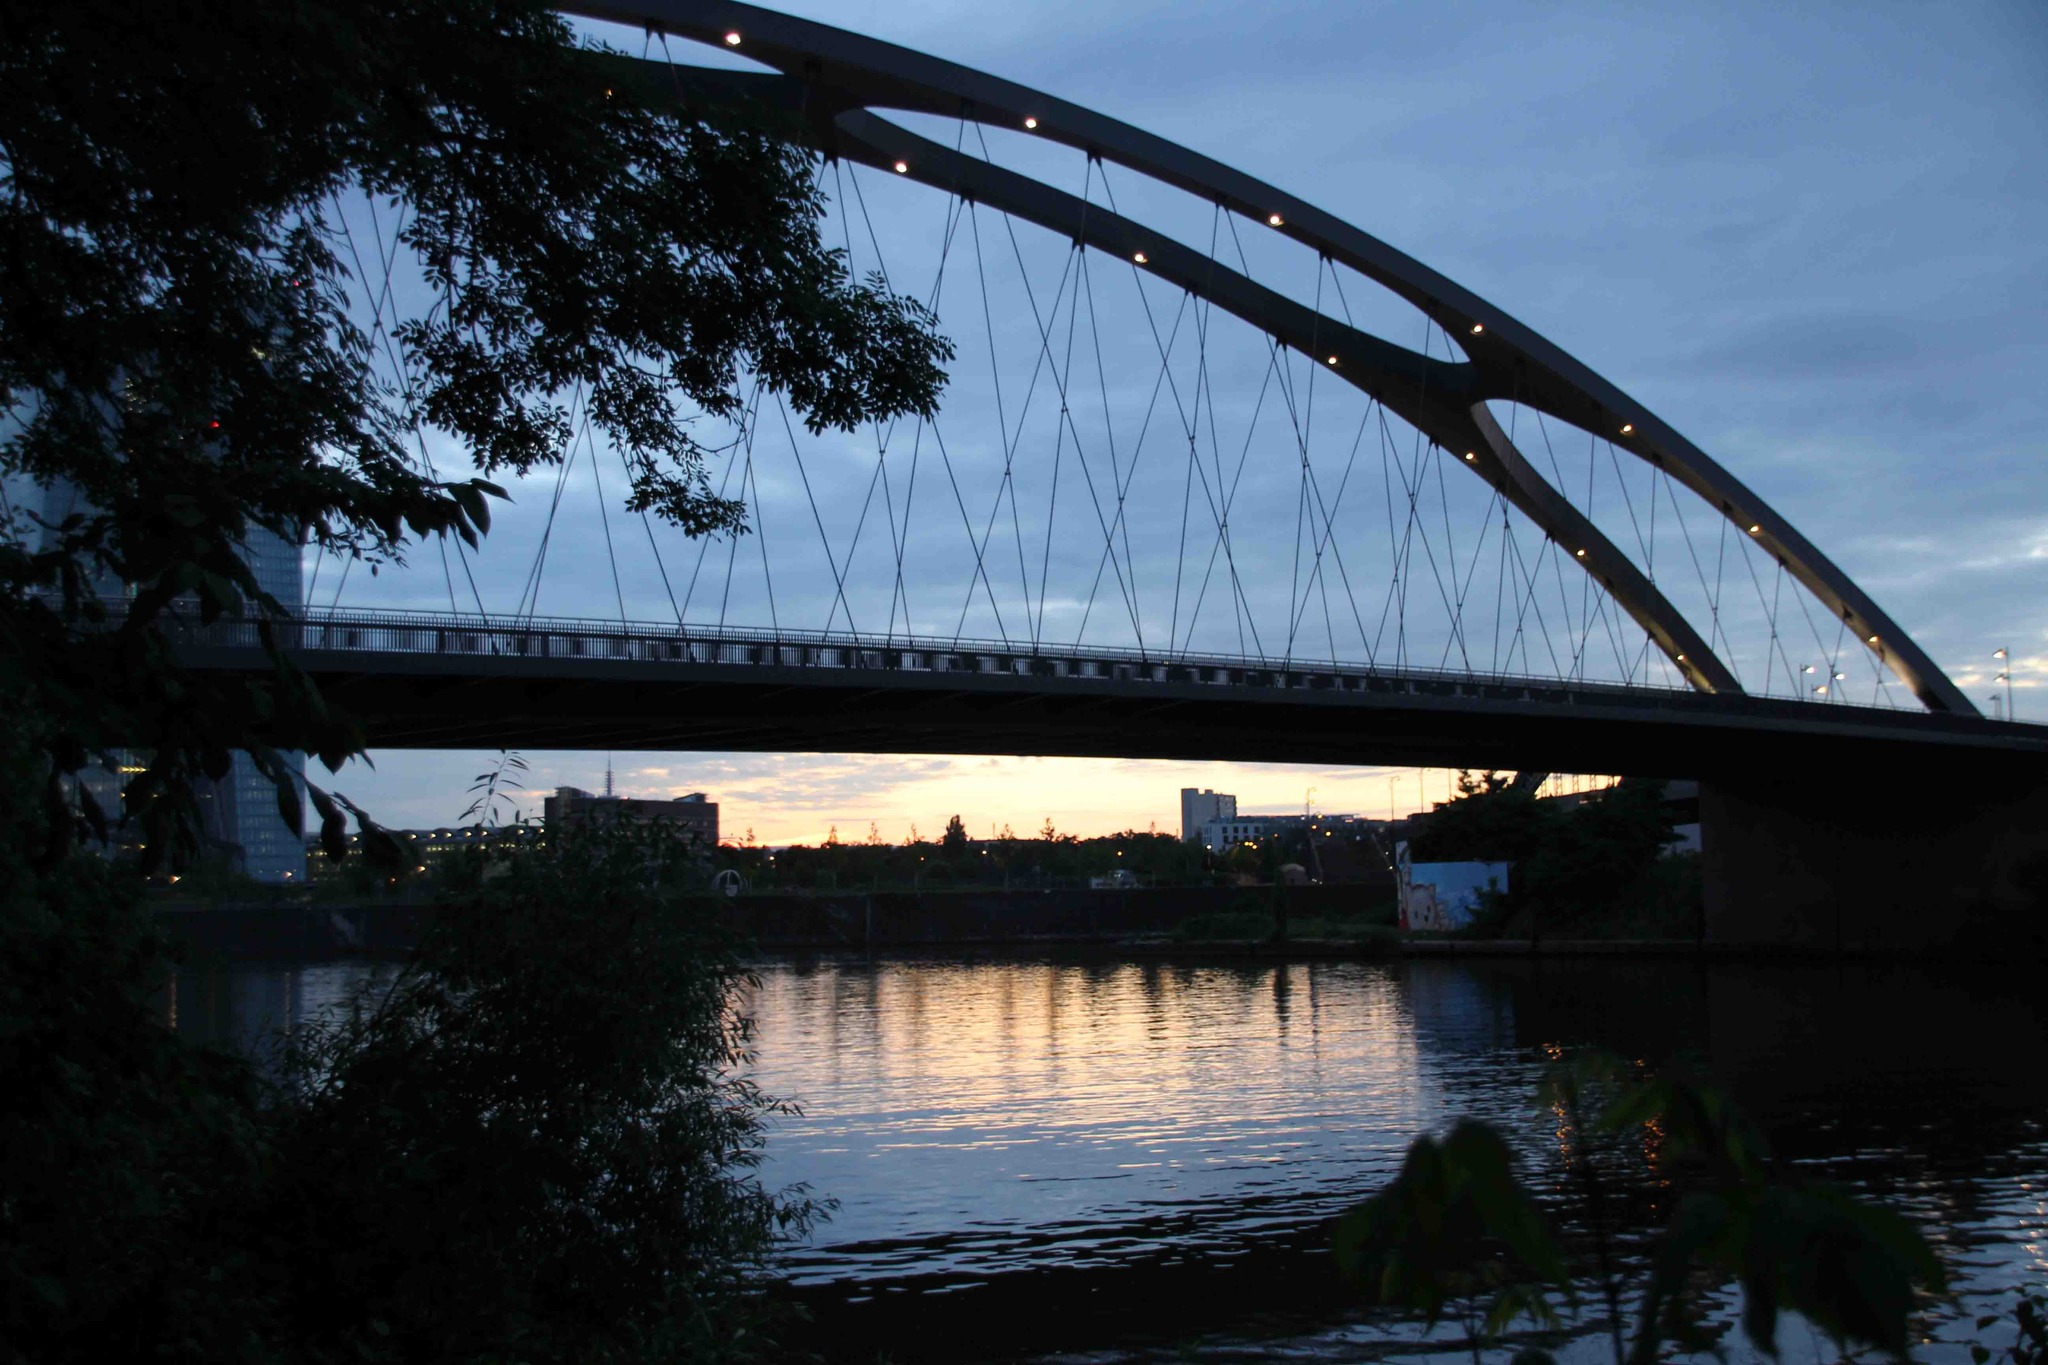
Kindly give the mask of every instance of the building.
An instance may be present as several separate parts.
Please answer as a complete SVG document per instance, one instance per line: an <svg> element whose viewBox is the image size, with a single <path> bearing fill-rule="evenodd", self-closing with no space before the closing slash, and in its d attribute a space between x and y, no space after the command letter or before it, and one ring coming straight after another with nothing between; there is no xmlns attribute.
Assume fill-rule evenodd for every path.
<svg viewBox="0 0 2048 1365"><path fill-rule="evenodd" d="M296 816L288 822L280 813L276 785L258 769L246 751L233 753L231 771L219 782L202 782L195 787L202 809L202 834L208 845L226 854L238 871L260 882L285 883L304 881L307 875L302 793L295 790L291 803ZM290 609L303 602L303 569L301 547L263 528L251 527L244 538L243 555L261 589ZM280 755L295 777L303 779L303 754L288 753Z"/></svg>
<svg viewBox="0 0 2048 1365"><path fill-rule="evenodd" d="M719 842L719 806L700 792L670 799L632 798L593 794L574 787L562 787L544 799L544 817L547 828L553 830L582 823L597 814L643 823L665 821L673 824L710 849Z"/></svg>
<svg viewBox="0 0 2048 1365"><path fill-rule="evenodd" d="M519 827L492 827L474 825L416 830L392 829L385 831L411 856L413 872L433 872L471 851L516 846L523 841ZM346 866L361 859L361 834L347 835L348 857L340 861L326 857L318 833L305 838L302 851L312 879L322 883L341 876Z"/></svg>
<svg viewBox="0 0 2048 1365"><path fill-rule="evenodd" d="M297 814L289 821L281 814L275 784L260 772L246 751L233 753L230 771L217 782L202 777L193 785L201 820L200 835L204 853L224 858L234 870L262 882L284 884L304 881L307 875L302 793L295 792L291 803ZM288 608L297 608L303 601L303 567L301 546L264 528L249 528L241 552L260 588ZM92 765L80 772L78 779L113 823L121 811L120 790L128 776L143 770L146 754L118 754L119 776ZM43 548L48 549L56 527L72 516L91 512L91 507L68 481L58 480L42 488ZM129 587L101 569L91 580L94 590L105 599L128 597ZM111 849L126 852L138 844L134 830L116 832ZM294 775L303 779L303 754L280 755Z"/></svg>
<svg viewBox="0 0 2048 1365"><path fill-rule="evenodd" d="M1203 827L1213 822L1235 820L1237 813L1236 796L1205 789L1186 788L1181 790L1181 837L1183 841L1193 841L1203 837Z"/></svg>
<svg viewBox="0 0 2048 1365"><path fill-rule="evenodd" d="M1234 798L1223 798L1231 801L1232 811L1228 816L1204 821L1194 835L1211 853L1222 852L1243 843L1259 841L1274 835L1307 832L1324 837L1364 837L1373 831L1374 823L1352 814L1237 815Z"/></svg>

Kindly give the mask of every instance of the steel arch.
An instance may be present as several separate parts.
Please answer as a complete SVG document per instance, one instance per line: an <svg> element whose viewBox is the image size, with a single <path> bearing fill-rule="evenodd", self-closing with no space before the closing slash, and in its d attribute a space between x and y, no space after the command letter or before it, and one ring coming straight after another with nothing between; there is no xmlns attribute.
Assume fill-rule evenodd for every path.
<svg viewBox="0 0 2048 1365"><path fill-rule="evenodd" d="M569 0L564 11L722 46L737 34L739 52L783 75L692 71L698 89L769 101L798 110L828 152L886 168L901 160L911 178L979 200L1128 259L1142 249L1145 269L1239 316L1319 362L1335 354L1337 374L1388 406L1476 470L1573 556L1651 636L1695 688L1711 692L1740 692L1732 673L1663 594L1520 454L1486 406L1492 400L1524 403L1594 433L1676 478L1756 542L1843 622L1930 711L1974 715L1977 710L1913 640L1780 514L1660 418L1528 326L1379 239L1262 181L1130 125L1000 78L872 38L730 0ZM1030 178L957 154L868 111L878 107L1022 128L1160 181L1257 220L1280 219L1274 228L1393 291L1461 342L1466 362L1437 361L1315 313L1163 237Z"/></svg>

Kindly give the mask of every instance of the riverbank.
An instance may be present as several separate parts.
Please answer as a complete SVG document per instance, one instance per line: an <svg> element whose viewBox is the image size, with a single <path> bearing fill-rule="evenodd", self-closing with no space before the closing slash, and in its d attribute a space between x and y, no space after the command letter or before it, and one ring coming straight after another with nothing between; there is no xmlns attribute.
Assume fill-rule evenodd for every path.
<svg viewBox="0 0 2048 1365"><path fill-rule="evenodd" d="M1718 943L1686 939L1473 939L1409 934L1367 925L1355 937L1190 937L1175 930L1245 895L1229 887L1091 892L752 897L706 902L770 958L912 953L1109 953L1123 958L1197 960L1328 960L1610 957L1803 960L1884 956L1873 952L1839 953L1816 948ZM402 957L413 947L433 908L427 905L373 902L353 905L268 904L162 908L156 921L191 959L227 962L338 961L355 958ZM1355 895L1343 887L1290 888L1288 914L1299 922L1327 923L1355 905Z"/></svg>

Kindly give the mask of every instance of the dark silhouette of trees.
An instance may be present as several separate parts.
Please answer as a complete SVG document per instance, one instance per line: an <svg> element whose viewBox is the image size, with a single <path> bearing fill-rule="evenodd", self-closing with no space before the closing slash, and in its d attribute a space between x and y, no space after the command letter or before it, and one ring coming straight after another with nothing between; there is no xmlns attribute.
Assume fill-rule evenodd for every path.
<svg viewBox="0 0 2048 1365"><path fill-rule="evenodd" d="M426 538L485 534L496 475L560 462L569 440L572 391L632 470L627 507L656 512L692 535L740 532L740 505L710 491L695 417L741 418L743 373L785 395L815 430L933 409L950 351L921 305L848 273L819 237L820 198L810 157L779 138L770 116L738 107L677 106L672 88L575 44L561 17L522 0L319 0L287 6L42 5L14 13L0 57L0 414L0 473L69 484L82 498L78 515L48 526L12 507L0 550L0 702L27 719L53 773L38 793L59 808L76 798L58 778L125 747L151 755L123 793L153 856L190 851L191 782L245 749L285 788L276 749L307 749L334 767L363 742L281 655L264 682L226 682L180 669L161 626L181 597L199 617L278 614L236 549L258 527L378 566ZM397 259L418 277L388 334L415 383L402 393L377 378L378 337L348 307L340 203L361 194L398 206ZM435 479L417 453L414 418L471 456L468 476ZM133 590L124 618L108 623L96 598L111 583ZM313 790L326 829L340 831L341 809ZM94 830L111 815L85 798L76 815ZM61 847L78 822L48 822Z"/></svg>

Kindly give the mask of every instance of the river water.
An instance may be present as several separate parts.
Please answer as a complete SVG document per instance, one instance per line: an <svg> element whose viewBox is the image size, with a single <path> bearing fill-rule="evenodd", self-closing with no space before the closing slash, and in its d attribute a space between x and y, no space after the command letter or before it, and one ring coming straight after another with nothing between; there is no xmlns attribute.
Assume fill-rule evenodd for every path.
<svg viewBox="0 0 2048 1365"><path fill-rule="evenodd" d="M1358 1311L1332 1271L1324 1222L1394 1174L1411 1137L1465 1114L1489 1119L1538 1147L1547 1138L1531 1101L1536 1077L1556 1051L1593 1044L1653 1063L1690 1055L1731 1088L1785 1156L1918 1217L1949 1262L1960 1304L1929 1317L1925 1358L1965 1362L1972 1314L2003 1307L2013 1284L2048 1284L2048 1011L2037 975L1870 965L1767 965L1640 960L1218 963L999 957L763 963L749 1003L759 1022L757 1078L804 1111L775 1125L763 1178L838 1201L830 1221L786 1255L787 1295L807 1305L798 1343L836 1360L1359 1358L1465 1356L1454 1338ZM179 1029L244 1046L343 997L372 968L343 964L234 970L179 980L175 1014ZM1587 1333L1563 1345L1566 1360L1604 1360L1603 1340ZM1809 1332L1785 1337L1788 1360L1828 1354Z"/></svg>

